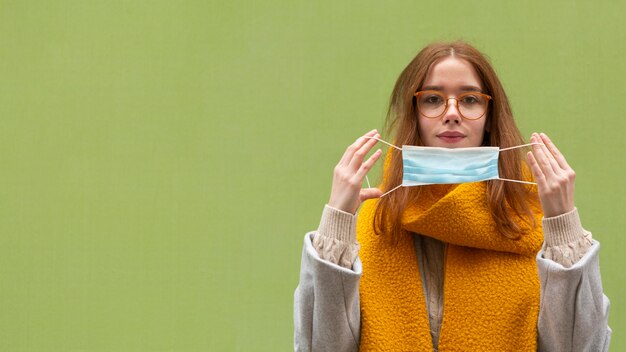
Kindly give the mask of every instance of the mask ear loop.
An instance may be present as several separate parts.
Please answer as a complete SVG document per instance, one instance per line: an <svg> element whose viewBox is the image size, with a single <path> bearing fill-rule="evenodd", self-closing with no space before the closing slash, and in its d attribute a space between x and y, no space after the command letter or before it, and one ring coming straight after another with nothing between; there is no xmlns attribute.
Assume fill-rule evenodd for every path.
<svg viewBox="0 0 626 352"><path fill-rule="evenodd" d="M388 145L401 151L402 151L402 148L401 148L383 140L375 137L363 137L366 139L374 139L378 141Z"/></svg>
<svg viewBox="0 0 626 352"><path fill-rule="evenodd" d="M388 194L396 190L401 187L402 187L402 184L400 184L400 185L381 195L379 198L382 198Z"/></svg>
<svg viewBox="0 0 626 352"><path fill-rule="evenodd" d="M543 145L543 143L536 142L532 142L530 143L511 147L503 148L499 149L499 152L515 149L533 145ZM501 180L520 183L525 184L536 185L537 183L536 182L532 182L519 180L507 179L503 178L499 178L497 179Z"/></svg>
<svg viewBox="0 0 626 352"><path fill-rule="evenodd" d="M396 146L390 143L378 138L374 137L364 137L367 139L374 139L378 141L388 145L401 151L402 151L402 148ZM402 187L402 184L400 184L400 185L389 191L380 196L379 198L382 198L386 195L398 189L398 188ZM366 174L366 179L368 187L369 188L371 188L371 186L368 178Z"/></svg>

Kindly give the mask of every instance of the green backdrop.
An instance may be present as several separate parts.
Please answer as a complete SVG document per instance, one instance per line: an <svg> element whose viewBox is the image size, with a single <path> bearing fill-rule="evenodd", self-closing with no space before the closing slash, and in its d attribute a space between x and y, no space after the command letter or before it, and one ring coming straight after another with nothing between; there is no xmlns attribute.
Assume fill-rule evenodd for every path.
<svg viewBox="0 0 626 352"><path fill-rule="evenodd" d="M625 145L626 3L622 2L554 1L505 2L477 0L473 2L365 1L8 1L0 0L0 351L286 351L293 348L292 293L297 284L303 233L316 228L330 189L332 169L349 143L371 128L381 128L388 98L398 74L421 47L434 40L466 39L489 55L510 97L519 126L527 137L533 130L549 133L577 172L576 202L585 225L602 244L601 263L605 291L611 300L610 324L614 330L612 351L626 350L624 254Z"/></svg>

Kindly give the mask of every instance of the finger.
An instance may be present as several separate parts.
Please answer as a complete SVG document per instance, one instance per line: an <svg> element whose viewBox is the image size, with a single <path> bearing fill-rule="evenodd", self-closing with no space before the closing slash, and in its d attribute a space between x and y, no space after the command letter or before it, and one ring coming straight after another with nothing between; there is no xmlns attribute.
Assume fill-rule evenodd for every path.
<svg viewBox="0 0 626 352"><path fill-rule="evenodd" d="M563 170L559 165L554 156L550 151L541 138L537 133L536 137L539 142L542 143L540 146L545 155L549 162L551 167L555 174L561 174Z"/></svg>
<svg viewBox="0 0 626 352"><path fill-rule="evenodd" d="M380 198L380 195L381 197L383 193L380 189L374 188L368 188L366 189L361 189L359 197L359 200L362 202L369 199L376 198Z"/></svg>
<svg viewBox="0 0 626 352"><path fill-rule="evenodd" d="M352 159L349 164L349 168L352 170L357 171L361 166L365 157L378 141L375 139L367 139L367 142L364 144L353 154ZM373 137L380 137L377 132Z"/></svg>
<svg viewBox="0 0 626 352"><path fill-rule="evenodd" d="M540 135L541 139L555 159L560 167L560 168L565 169L571 169L565 158L559 150L551 140L545 133L541 133Z"/></svg>
<svg viewBox="0 0 626 352"><path fill-rule="evenodd" d="M530 165L531 171L532 172L539 189L545 189L546 183L546 178L537 162L536 158L532 152L528 152L527 154L527 158Z"/></svg>
<svg viewBox="0 0 626 352"><path fill-rule="evenodd" d="M545 147L541 144L534 144L532 147L532 152L535 160L538 165L541 169L542 173L547 177L553 177L555 174L555 170L547 154L549 153ZM541 143L541 141L537 134L532 134L531 141L535 143Z"/></svg>
<svg viewBox="0 0 626 352"><path fill-rule="evenodd" d="M347 148L339 163L341 165L348 165L352 159L354 153L362 147L364 143L371 140L363 137L370 136L374 136L378 133L376 129L373 130L368 132L359 138L352 144Z"/></svg>
<svg viewBox="0 0 626 352"><path fill-rule="evenodd" d="M362 164L355 175L356 178L361 181L373 166L375 162L379 159L382 154L381 148L377 150L377 151L370 156L366 162Z"/></svg>

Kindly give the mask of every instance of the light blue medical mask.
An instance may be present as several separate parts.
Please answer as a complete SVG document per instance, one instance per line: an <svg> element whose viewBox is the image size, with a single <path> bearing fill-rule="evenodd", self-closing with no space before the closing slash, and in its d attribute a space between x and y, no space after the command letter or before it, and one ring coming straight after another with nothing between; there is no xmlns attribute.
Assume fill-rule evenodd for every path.
<svg viewBox="0 0 626 352"><path fill-rule="evenodd" d="M500 178L498 167L498 158L501 151L519 148L539 143L533 143L501 149L497 147L444 148L404 145L400 148L380 139L372 137L365 137L371 139L375 139L402 151L403 169L403 177L402 184L382 195L381 197L401 187L419 186L433 184L456 184L472 182L477 182L496 179L527 184L537 184L532 182Z"/></svg>
<svg viewBox="0 0 626 352"><path fill-rule="evenodd" d="M499 148L495 147L456 148L456 149L433 147L426 147L402 145L403 179L402 186L416 186L432 184L457 184L469 182L475 182L499 178L498 165Z"/></svg>

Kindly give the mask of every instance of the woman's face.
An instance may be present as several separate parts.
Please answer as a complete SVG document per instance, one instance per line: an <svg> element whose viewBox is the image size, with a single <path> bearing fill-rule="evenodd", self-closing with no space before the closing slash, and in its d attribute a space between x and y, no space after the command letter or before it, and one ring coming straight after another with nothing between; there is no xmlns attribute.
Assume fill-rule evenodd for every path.
<svg viewBox="0 0 626 352"><path fill-rule="evenodd" d="M441 117L429 118L418 112L418 128L421 139L425 146L450 148L471 147L478 147L482 144L487 114L477 120L469 120L462 117L459 113L454 99L450 99L448 108ZM470 91L483 92L483 85L472 65L465 60L454 57L447 57L437 61L432 65L420 90L435 90L450 98L454 98L463 93Z"/></svg>

